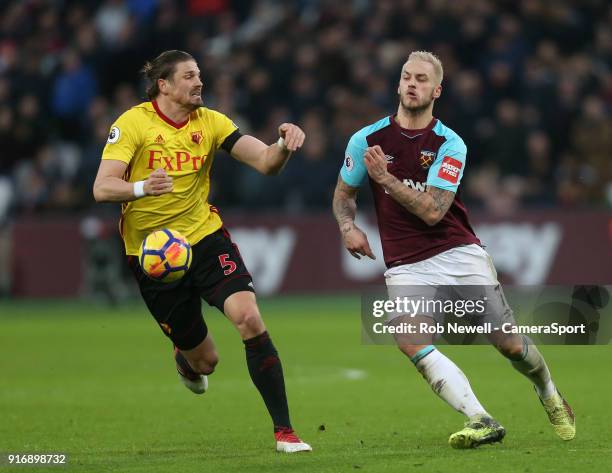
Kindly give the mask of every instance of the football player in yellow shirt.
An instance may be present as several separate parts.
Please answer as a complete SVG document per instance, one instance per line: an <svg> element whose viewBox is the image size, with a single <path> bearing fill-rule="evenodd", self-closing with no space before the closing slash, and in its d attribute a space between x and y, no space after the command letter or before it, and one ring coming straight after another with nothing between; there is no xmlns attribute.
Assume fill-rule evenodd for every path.
<svg viewBox="0 0 612 473"><path fill-rule="evenodd" d="M121 232L129 264L137 280L145 303L165 334L174 344L176 366L182 382L195 393L202 394L208 387L207 375L212 374L218 361L216 349L201 313L201 299L218 308L232 321L243 339L250 376L261 395L272 418L277 451L288 452L310 451L311 447L298 438L291 427L281 362L260 315L250 274L215 208L208 203L210 171L215 151L221 147L234 158L267 175L277 175L295 150L302 146L305 136L300 128L290 122L279 125L279 141L269 146L251 136L241 134L231 120L221 113L203 107L200 71L194 58L186 52L172 50L163 53L145 65L143 71L150 84L147 93L150 100L134 107L122 114L111 128L93 189L96 202L122 202ZM150 231L171 227L183 234L192 246L193 256L191 268L181 280L175 283L163 283L148 278L139 266L136 255L143 239Z"/></svg>

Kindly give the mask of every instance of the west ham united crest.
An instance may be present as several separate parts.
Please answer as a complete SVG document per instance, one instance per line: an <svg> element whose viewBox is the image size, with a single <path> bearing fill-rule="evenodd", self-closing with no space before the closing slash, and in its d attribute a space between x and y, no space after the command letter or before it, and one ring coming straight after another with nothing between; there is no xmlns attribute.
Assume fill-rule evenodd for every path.
<svg viewBox="0 0 612 473"><path fill-rule="evenodd" d="M197 144L200 144L203 138L202 131L192 132L191 135L192 141Z"/></svg>
<svg viewBox="0 0 612 473"><path fill-rule="evenodd" d="M420 164L423 168L424 169L428 169L433 163L436 153L431 151L425 150L421 150L420 156L419 159Z"/></svg>

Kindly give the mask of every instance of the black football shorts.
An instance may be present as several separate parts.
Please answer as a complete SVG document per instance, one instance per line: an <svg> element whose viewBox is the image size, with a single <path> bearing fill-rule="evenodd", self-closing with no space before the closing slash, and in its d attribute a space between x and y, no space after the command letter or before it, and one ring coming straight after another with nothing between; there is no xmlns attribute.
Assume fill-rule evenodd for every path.
<svg viewBox="0 0 612 473"><path fill-rule="evenodd" d="M128 256L128 263L138 283L141 294L149 310L163 331L180 350L192 350L205 339L208 330L202 315L201 299L223 312L224 301L232 294L242 291L254 291L252 279L243 261L238 248L224 227L205 238L192 247L193 254L190 268L181 280L171 283L166 283L153 280L146 276L139 264L137 256Z"/></svg>

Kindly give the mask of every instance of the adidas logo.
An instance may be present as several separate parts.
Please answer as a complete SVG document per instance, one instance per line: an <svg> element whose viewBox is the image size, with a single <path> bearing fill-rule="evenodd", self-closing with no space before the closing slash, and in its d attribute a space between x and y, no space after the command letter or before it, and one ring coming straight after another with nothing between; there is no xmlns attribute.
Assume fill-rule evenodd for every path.
<svg viewBox="0 0 612 473"><path fill-rule="evenodd" d="M161 144L165 143L165 141L162 135L160 133L156 138L154 142L157 144Z"/></svg>

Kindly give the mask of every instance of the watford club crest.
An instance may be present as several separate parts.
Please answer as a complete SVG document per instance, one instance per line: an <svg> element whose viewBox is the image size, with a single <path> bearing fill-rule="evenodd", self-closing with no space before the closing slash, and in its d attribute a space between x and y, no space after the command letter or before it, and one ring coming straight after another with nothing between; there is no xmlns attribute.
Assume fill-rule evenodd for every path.
<svg viewBox="0 0 612 473"><path fill-rule="evenodd" d="M191 133L191 138L193 142L199 145L203 139L203 136L201 131L198 131Z"/></svg>
<svg viewBox="0 0 612 473"><path fill-rule="evenodd" d="M436 153L426 150L421 150L419 161L423 169L428 169L433 163L435 156Z"/></svg>

